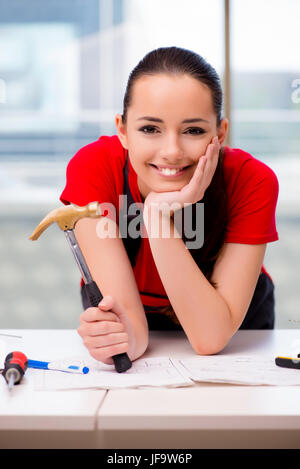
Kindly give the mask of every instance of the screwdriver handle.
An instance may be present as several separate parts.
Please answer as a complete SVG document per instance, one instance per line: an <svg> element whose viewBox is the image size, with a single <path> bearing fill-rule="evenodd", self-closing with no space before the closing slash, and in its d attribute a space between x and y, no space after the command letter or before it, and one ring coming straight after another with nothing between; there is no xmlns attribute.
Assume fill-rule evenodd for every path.
<svg viewBox="0 0 300 469"><path fill-rule="evenodd" d="M28 359L24 353L17 351L15 351L8 354L5 359L4 366L3 375L6 381L9 382L9 378L13 373L15 377L14 384L19 384L24 374L28 367Z"/></svg>
<svg viewBox="0 0 300 469"><path fill-rule="evenodd" d="M85 290L86 296L89 300L90 306L97 307L99 303L103 297L95 281L89 283L83 284L83 289ZM120 373L127 371L132 365L131 361L126 353L123 353L112 356L116 371Z"/></svg>

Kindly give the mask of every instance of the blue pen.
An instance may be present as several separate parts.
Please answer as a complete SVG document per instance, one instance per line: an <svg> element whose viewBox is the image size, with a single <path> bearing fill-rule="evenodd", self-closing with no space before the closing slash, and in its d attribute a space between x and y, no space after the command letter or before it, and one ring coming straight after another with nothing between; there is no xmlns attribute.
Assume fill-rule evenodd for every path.
<svg viewBox="0 0 300 469"><path fill-rule="evenodd" d="M59 366L54 362L48 362L32 360L28 359L28 368L32 368L48 370L62 371L66 372L81 373L86 374L89 372L89 368L85 366L71 365L63 366Z"/></svg>

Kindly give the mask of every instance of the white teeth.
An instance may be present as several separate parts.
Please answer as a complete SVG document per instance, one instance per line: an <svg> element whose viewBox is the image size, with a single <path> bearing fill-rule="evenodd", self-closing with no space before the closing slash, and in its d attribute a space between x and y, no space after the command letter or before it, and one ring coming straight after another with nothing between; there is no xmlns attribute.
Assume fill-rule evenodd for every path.
<svg viewBox="0 0 300 469"><path fill-rule="evenodd" d="M158 168L160 172L161 171L163 174L170 175L174 175L182 170L183 168L174 169L164 168Z"/></svg>

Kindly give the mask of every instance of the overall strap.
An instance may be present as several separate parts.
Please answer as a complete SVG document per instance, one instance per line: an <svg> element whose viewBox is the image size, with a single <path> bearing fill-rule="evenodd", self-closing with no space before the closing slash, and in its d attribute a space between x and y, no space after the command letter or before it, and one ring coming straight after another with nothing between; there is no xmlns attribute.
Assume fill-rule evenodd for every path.
<svg viewBox="0 0 300 469"><path fill-rule="evenodd" d="M132 195L131 190L129 184L129 160L128 151L127 153L125 165L123 169L124 183L123 190L123 194L126 194L127 196L127 204L128 208L132 203L135 203L135 201ZM125 156L125 149L123 149L124 154ZM131 219L135 217L131 215Z"/></svg>
<svg viewBox="0 0 300 469"><path fill-rule="evenodd" d="M138 214L134 215L129 215L128 212L130 205L136 203L131 192L129 181L129 158L127 150L126 161L123 170L124 181L123 190L123 194L127 196L127 213L125 214L127 223L127 228L131 220L132 220L138 216ZM136 238L131 238L128 234L128 228L127 231L127 238L121 237L128 256L131 263L132 267L134 267L139 248L140 248L142 238L140 236ZM125 158L125 149L123 149L124 156Z"/></svg>

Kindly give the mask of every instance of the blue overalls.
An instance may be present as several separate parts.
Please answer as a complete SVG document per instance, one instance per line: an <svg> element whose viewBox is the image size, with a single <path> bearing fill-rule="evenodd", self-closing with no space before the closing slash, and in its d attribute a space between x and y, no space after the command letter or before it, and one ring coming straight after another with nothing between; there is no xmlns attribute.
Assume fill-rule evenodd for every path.
<svg viewBox="0 0 300 469"><path fill-rule="evenodd" d="M270 277L263 272L261 272L249 307L246 315L239 329L274 329L275 312L274 285ZM169 309L165 307L151 307L144 304L144 310L152 313L146 314L149 330L183 330L180 324L171 317L173 315L168 315L161 312ZM133 268L135 264L137 255L141 241L141 236L135 239L128 236L125 238L121 238ZM127 194L127 208L135 201L130 190L129 181L129 161L127 155L126 163L123 170L124 180L123 194ZM81 293L83 308L85 309L90 306L88 298L86 298L84 290L81 287ZM153 296L168 299L165 295L152 294L148 292L139 292L147 296ZM138 215L131 215L125 214L127 220L127 224Z"/></svg>

